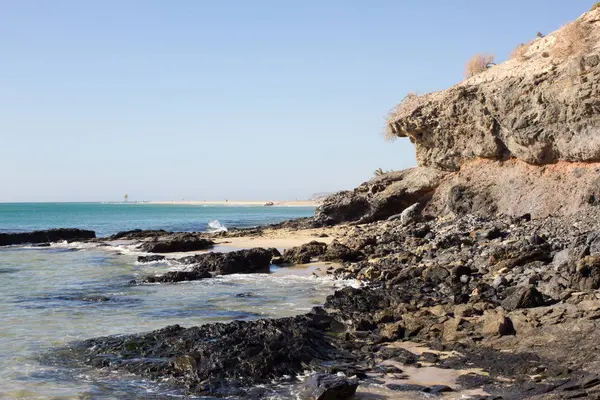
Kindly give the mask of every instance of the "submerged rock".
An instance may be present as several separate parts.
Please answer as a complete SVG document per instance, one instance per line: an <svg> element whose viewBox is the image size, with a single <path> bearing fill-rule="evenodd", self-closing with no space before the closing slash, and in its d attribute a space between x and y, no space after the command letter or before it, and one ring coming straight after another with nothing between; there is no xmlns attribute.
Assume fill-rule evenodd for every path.
<svg viewBox="0 0 600 400"><path fill-rule="evenodd" d="M165 260L165 256L159 255L152 255L148 256L138 256L137 261L141 263L145 263L152 262L161 261Z"/></svg>
<svg viewBox="0 0 600 400"><path fill-rule="evenodd" d="M201 269L195 269L188 271L170 271L164 274L157 276L152 277L147 277L143 282L150 283L173 283L178 282L199 280L213 277L209 271Z"/></svg>
<svg viewBox="0 0 600 400"><path fill-rule="evenodd" d="M80 241L94 239L96 236L95 231L72 228L61 228L59 229L41 230L37 231L18 233L0 233L0 246L13 245L31 243L42 243L64 241Z"/></svg>

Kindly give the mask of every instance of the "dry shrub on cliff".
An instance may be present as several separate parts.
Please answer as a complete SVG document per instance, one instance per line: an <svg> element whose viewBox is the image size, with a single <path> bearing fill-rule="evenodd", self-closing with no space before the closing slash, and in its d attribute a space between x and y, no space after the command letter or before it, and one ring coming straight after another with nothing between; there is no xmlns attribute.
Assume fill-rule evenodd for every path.
<svg viewBox="0 0 600 400"><path fill-rule="evenodd" d="M528 50L529 50L531 46L531 42L527 43L522 43L517 46L513 51L510 56L511 59L515 59L521 62L525 61L530 57L526 55L526 54Z"/></svg>
<svg viewBox="0 0 600 400"><path fill-rule="evenodd" d="M465 77L469 78L484 71L491 66L494 62L494 54L477 54L471 58L467 63L465 69Z"/></svg>
<svg viewBox="0 0 600 400"><path fill-rule="evenodd" d="M422 98L417 92L412 92L407 94L399 104L390 111L387 117L386 122L386 129L384 135L384 141L394 141L397 137L397 136L394 130L394 124L402 114L419 106L422 102Z"/></svg>
<svg viewBox="0 0 600 400"><path fill-rule="evenodd" d="M585 53L590 51L593 45L589 39L589 35L590 27L585 26L581 21L577 20L562 28L557 34L554 45L551 50L551 57L558 59L565 59L571 56Z"/></svg>
<svg viewBox="0 0 600 400"><path fill-rule="evenodd" d="M593 11L600 8L600 2L595 3L591 8L590 11Z"/></svg>

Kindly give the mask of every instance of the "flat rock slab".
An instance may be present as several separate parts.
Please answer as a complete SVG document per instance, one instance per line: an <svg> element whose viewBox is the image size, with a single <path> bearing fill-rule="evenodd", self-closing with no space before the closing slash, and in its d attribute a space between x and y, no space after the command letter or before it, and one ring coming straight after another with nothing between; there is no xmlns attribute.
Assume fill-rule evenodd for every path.
<svg viewBox="0 0 600 400"><path fill-rule="evenodd" d="M92 239L96 237L95 231L73 228L61 228L59 229L41 230L37 231L17 233L0 233L0 246L23 244L30 243L45 243L63 241L76 241Z"/></svg>
<svg viewBox="0 0 600 400"><path fill-rule="evenodd" d="M185 252L204 250L211 249L214 245L213 241L192 233L176 233L145 242L139 245L139 249L151 253L162 253Z"/></svg>

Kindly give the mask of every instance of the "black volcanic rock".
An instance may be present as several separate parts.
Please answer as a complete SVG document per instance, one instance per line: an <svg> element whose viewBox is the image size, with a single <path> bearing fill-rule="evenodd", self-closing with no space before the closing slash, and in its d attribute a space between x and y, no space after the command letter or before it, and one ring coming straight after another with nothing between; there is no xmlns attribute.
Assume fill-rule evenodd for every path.
<svg viewBox="0 0 600 400"><path fill-rule="evenodd" d="M311 262L311 258L318 257L324 254L327 248L327 244L322 242L315 241L311 241L300 246L295 247L285 250L283 254L283 263L301 264L305 264Z"/></svg>
<svg viewBox="0 0 600 400"><path fill-rule="evenodd" d="M156 238L160 236L169 235L167 234L171 233L164 230L151 230L133 229L135 230L123 231L119 232L109 237L110 240L137 240L151 238Z"/></svg>
<svg viewBox="0 0 600 400"><path fill-rule="evenodd" d="M95 232L90 230L85 230L73 228L62 228L58 229L54 229L19 233L0 233L0 246L13 245L29 243L42 243L64 241L81 241L95 238L96 236Z"/></svg>
<svg viewBox="0 0 600 400"><path fill-rule="evenodd" d="M179 263L193 265L190 270L182 271L171 271L159 276L146 278L145 282L152 283L158 283L175 282L197 280L208 278L214 275L226 275L240 273L246 273L267 272L270 265L273 253L273 249L254 248L247 250L242 250L226 253L214 252L185 257L177 260Z"/></svg>
<svg viewBox="0 0 600 400"><path fill-rule="evenodd" d="M352 379L341 376L319 373L310 376L303 384L299 397L304 400L343 400L350 399L356 392L359 383L357 379Z"/></svg>
<svg viewBox="0 0 600 400"><path fill-rule="evenodd" d="M223 386L229 379L247 384L264 383L284 375L295 375L317 360L331 360L335 351L328 336L323 334L332 324L331 317L310 314L301 316L277 319L264 319L252 321L235 321L226 324L216 323L186 329L177 325L144 334L104 337L84 341L74 349L92 366L123 370L153 379L168 378L197 392L209 391L214 393L214 388L204 388L201 383L210 380L219 382L215 387Z"/></svg>
<svg viewBox="0 0 600 400"><path fill-rule="evenodd" d="M184 252L203 250L213 247L214 243L213 241L192 233L175 233L152 240L144 242L139 245L140 250L152 253L161 253Z"/></svg>
<svg viewBox="0 0 600 400"><path fill-rule="evenodd" d="M137 261L141 263L145 263L152 262L161 261L165 260L165 256L161 255L152 255L148 256L138 256Z"/></svg>

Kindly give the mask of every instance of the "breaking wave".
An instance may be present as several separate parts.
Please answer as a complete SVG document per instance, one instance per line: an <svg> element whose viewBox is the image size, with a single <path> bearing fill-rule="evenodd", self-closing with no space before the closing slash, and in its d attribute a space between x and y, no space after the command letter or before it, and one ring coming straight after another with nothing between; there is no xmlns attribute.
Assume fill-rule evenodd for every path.
<svg viewBox="0 0 600 400"><path fill-rule="evenodd" d="M227 228L217 220L213 220L208 222L209 231L210 233L221 232L226 232L227 230Z"/></svg>

